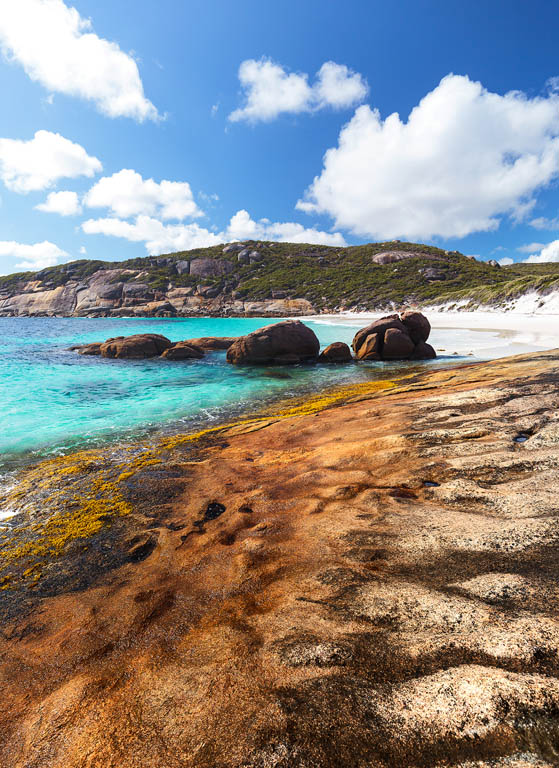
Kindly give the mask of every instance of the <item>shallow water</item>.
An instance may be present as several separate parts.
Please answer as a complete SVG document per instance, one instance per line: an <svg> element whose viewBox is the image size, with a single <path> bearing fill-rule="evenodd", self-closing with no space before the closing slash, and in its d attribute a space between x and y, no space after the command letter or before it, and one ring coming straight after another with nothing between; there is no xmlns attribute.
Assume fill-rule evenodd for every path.
<svg viewBox="0 0 559 768"><path fill-rule="evenodd" d="M385 378L410 365L393 363L364 363L342 366L297 366L289 368L256 368L231 366L225 362L225 352L208 353L203 360L172 362L161 359L122 361L82 356L67 349L72 344L103 340L112 336L148 332L164 334L173 341L203 336L241 336L271 322L268 318L247 318L115 319L111 318L0 318L0 329L4 342L3 353L0 357L0 404L2 416L0 435L0 468L6 469L19 461L113 440L145 435L155 430L186 429L253 409L274 398L313 391L331 385ZM352 341L356 326L305 320L317 334L323 346L335 341ZM440 337L436 340L447 349L449 339ZM435 364L451 362L448 357L439 359Z"/></svg>

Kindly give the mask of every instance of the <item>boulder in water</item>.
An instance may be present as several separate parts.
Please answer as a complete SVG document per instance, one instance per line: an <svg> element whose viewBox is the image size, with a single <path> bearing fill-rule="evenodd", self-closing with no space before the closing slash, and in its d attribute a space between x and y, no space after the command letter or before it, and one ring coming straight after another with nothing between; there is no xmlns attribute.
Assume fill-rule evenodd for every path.
<svg viewBox="0 0 559 768"><path fill-rule="evenodd" d="M100 345L100 352L103 357L110 358L144 359L159 356L167 349L172 346L172 342L164 336L157 334L139 334L126 337L118 337L110 339Z"/></svg>
<svg viewBox="0 0 559 768"><path fill-rule="evenodd" d="M334 342L326 347L319 356L319 362L328 363L345 363L350 362L353 360L350 348L346 343L340 342Z"/></svg>
<svg viewBox="0 0 559 768"><path fill-rule="evenodd" d="M161 357L173 361L192 359L200 359L204 357L204 352L198 347L189 345L187 342L182 341L174 344L170 347L164 350Z"/></svg>
<svg viewBox="0 0 559 768"><path fill-rule="evenodd" d="M288 320L266 326L236 340L229 348L227 352L227 361L234 364L292 364L317 359L320 347L319 340L311 329L298 320Z"/></svg>
<svg viewBox="0 0 559 768"><path fill-rule="evenodd" d="M227 350L239 337L199 337L201 338L188 339L182 342L181 343L196 347L204 351Z"/></svg>

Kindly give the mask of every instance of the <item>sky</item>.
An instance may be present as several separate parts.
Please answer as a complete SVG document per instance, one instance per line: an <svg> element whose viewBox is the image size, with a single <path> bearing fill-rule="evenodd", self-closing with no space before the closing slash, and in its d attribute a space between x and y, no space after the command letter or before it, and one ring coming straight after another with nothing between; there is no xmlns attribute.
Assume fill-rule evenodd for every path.
<svg viewBox="0 0 559 768"><path fill-rule="evenodd" d="M284 0L278 3L245 0L0 0L0 274L42 268L80 258L118 260L247 239L321 243L338 246L397 239L424 242L503 263L559 261L559 9L556 0L375 0Z"/></svg>

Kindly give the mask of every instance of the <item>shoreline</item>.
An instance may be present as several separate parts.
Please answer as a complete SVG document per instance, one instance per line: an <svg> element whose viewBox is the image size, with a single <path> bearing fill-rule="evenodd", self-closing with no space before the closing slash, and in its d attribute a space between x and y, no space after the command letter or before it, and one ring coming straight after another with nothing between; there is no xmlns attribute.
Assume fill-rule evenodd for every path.
<svg viewBox="0 0 559 768"><path fill-rule="evenodd" d="M24 488L33 530L21 526L19 548L2 546L0 560L9 550L14 573L20 556L22 581L0 591L4 627L0 636L0 673L5 681L1 706L0 761L2 765L81 768L86 753L94 764L149 768L177 763L205 768L366 764L389 768L406 764L462 766L473 760L482 768L528 750L534 764L551 765L559 731L559 592L557 588L557 426L559 350L427 371L375 390L349 390L335 401L302 402L298 408L168 442L162 454L137 456L110 469L95 451L40 467ZM147 738L165 722L164 738ZM534 725L527 736L519 716ZM43 516L49 498L51 523ZM80 489L83 508L74 506Z"/></svg>

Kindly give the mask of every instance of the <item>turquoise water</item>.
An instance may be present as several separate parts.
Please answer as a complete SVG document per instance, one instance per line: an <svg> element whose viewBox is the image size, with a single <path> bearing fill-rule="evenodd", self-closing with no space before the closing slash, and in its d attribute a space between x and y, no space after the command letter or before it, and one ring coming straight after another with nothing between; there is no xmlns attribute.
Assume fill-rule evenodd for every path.
<svg viewBox="0 0 559 768"><path fill-rule="evenodd" d="M3 353L0 357L0 402L2 417L0 436L0 467L6 468L22 458L34 458L106 441L141 436L157 430L181 430L223 419L256 407L274 397L304 393L332 385L384 377L403 365L375 363L342 366L298 366L290 368L266 368L234 367L225 362L225 352L208 353L203 360L174 362L157 359L137 361L123 361L81 356L66 349L72 344L103 340L112 336L148 332L164 334L173 341L202 336L233 336L242 335L270 323L269 319L254 318L228 319L198 318L174 319L0 318L0 330L3 340ZM350 342L356 330L355 325L334 325L308 321L324 346L337 340Z"/></svg>

